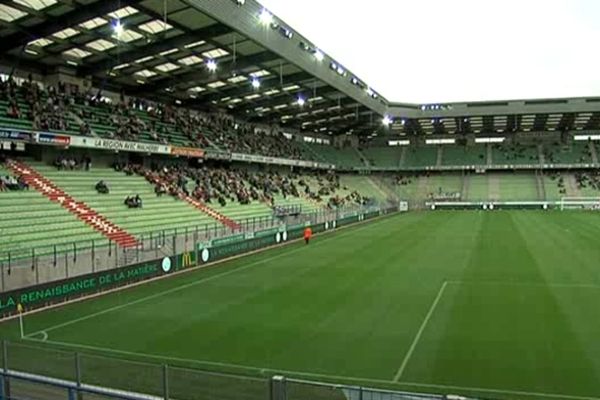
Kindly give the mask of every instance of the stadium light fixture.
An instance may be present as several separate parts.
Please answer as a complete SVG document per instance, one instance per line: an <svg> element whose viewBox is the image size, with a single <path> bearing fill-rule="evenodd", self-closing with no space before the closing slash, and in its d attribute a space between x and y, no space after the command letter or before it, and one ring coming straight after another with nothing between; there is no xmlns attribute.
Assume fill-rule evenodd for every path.
<svg viewBox="0 0 600 400"><path fill-rule="evenodd" d="M316 60L320 62L324 60L325 56L324 57L324 53L317 49L316 49L314 53L314 56Z"/></svg>
<svg viewBox="0 0 600 400"><path fill-rule="evenodd" d="M388 115L385 115L382 120L383 125L387 127L391 125L393 122L392 118Z"/></svg>
<svg viewBox="0 0 600 400"><path fill-rule="evenodd" d="M117 37L118 37L122 34L124 29L123 25L120 20L116 20L113 24L112 26L113 30Z"/></svg>
<svg viewBox="0 0 600 400"><path fill-rule="evenodd" d="M305 105L306 101L303 97L299 96L297 100L297 104L301 107L303 107Z"/></svg>
<svg viewBox="0 0 600 400"><path fill-rule="evenodd" d="M217 69L217 64L215 60L208 60L206 64L207 69L212 72L215 72Z"/></svg>
<svg viewBox="0 0 600 400"><path fill-rule="evenodd" d="M263 9L259 15L259 20L261 24L266 26L270 25L273 21L273 16L267 9Z"/></svg>
<svg viewBox="0 0 600 400"><path fill-rule="evenodd" d="M251 83L253 88L256 89L258 89L259 88L261 84L259 80L257 78L253 78Z"/></svg>

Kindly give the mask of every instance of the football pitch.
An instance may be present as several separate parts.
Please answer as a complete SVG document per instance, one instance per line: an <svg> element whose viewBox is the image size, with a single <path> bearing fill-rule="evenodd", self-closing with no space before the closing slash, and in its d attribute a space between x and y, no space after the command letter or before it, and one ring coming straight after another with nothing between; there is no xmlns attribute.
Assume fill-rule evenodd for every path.
<svg viewBox="0 0 600 400"><path fill-rule="evenodd" d="M600 399L600 214L584 212L504 211L490 212L439 212L400 214L316 237L308 247L299 242L89 300L25 317L26 340L20 340L17 320L0 325L1 336L14 342L20 365L25 369L57 371L65 360L53 358L51 349L60 349L147 363L153 363L262 377L278 373L297 378L432 393L449 393L490 398ZM118 370L100 362L95 374L118 375Z"/></svg>

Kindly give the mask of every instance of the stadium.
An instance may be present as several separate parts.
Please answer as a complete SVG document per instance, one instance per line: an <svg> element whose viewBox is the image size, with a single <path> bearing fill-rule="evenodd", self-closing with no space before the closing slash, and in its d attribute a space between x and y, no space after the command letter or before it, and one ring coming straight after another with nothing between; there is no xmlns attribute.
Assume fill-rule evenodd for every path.
<svg viewBox="0 0 600 400"><path fill-rule="evenodd" d="M328 1L319 6L332 25L307 19L302 11L318 14L307 2L239 0L1 0L0 9L0 399L249 400L535 399L600 400L600 321L595 310L600 300L600 98L593 90L521 96L515 76L484 76L487 82L515 95L480 96L489 86L474 84L472 93L447 54L454 54L458 63L478 45L444 33L436 24L453 16L442 13L429 21L390 11L384 21L399 21L394 39L372 27L341 31L353 11L368 20L381 1L338 3L339 15L327 14ZM401 29L426 24L442 49L426 50L436 61L420 59ZM392 57L374 67L395 70L405 90L390 96L393 79L359 65L365 54L384 57ZM594 70L592 41L577 72L554 77L556 90ZM528 16L526 2L505 10L515 21L551 18L552 10ZM558 40L550 68L585 46ZM408 72L433 65L441 71L429 84ZM522 40L531 52L549 53L533 31ZM333 35L336 46L317 43L316 26ZM374 51L383 36L398 41L387 53ZM525 69L517 51L500 57ZM365 49L349 38L367 37L373 47ZM499 17L480 20L480 26L507 23ZM501 54L491 45L479 45L481 54ZM597 12L578 10L597 27ZM445 102L439 81L453 86ZM549 27L567 36L566 23Z"/></svg>

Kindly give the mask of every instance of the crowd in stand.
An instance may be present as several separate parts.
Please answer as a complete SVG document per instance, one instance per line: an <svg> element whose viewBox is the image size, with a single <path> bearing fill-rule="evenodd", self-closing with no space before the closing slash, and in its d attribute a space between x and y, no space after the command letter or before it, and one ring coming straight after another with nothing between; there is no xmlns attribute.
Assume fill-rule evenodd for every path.
<svg viewBox="0 0 600 400"><path fill-rule="evenodd" d="M577 184L579 189L588 188L595 190L600 191L600 171L589 171L587 172L577 172L574 174L575 180Z"/></svg>
<svg viewBox="0 0 600 400"><path fill-rule="evenodd" d="M412 182L412 176L400 175L399 175L394 178L394 183L397 185L402 186L406 186L411 184Z"/></svg>
<svg viewBox="0 0 600 400"><path fill-rule="evenodd" d="M525 145L518 143L513 144L505 145L494 145L494 148L498 151L502 152L505 161L512 161L516 163L519 163L524 161L528 161L532 163L539 163L539 158L535 150L537 145Z"/></svg>
<svg viewBox="0 0 600 400"><path fill-rule="evenodd" d="M552 173L549 175L550 179L556 182L560 194L565 195L567 194L567 192L564 179L559 172L554 172L556 173Z"/></svg>
<svg viewBox="0 0 600 400"><path fill-rule="evenodd" d="M545 163L550 164L558 164L562 162L560 156L560 152L562 152L564 146L558 143L554 143L551 148L550 146L544 146L544 155ZM580 157L573 161L575 163L580 163L582 164L589 163L592 158L592 152L588 146L584 151L580 156Z"/></svg>
<svg viewBox="0 0 600 400"><path fill-rule="evenodd" d="M129 175L135 174L143 177L154 186L157 196L168 195L178 198L190 197L196 200L209 204L218 204L223 207L230 203L249 204L253 201L265 202L275 207L277 196L284 199L304 196L320 203L326 195L329 199L327 205L333 208L351 204L365 204L370 200L357 192L353 192L345 196L335 195L340 188L339 176L333 173L315 176L317 187L312 187L302 176L294 174L283 174L279 172L254 172L243 169L210 168L206 167L198 168L179 166L160 166L154 165L148 168L138 164L129 164L115 163L114 168Z"/></svg>
<svg viewBox="0 0 600 400"><path fill-rule="evenodd" d="M29 185L22 176L14 177L16 176L7 175L5 176L0 176L0 191L14 191L27 190L29 189Z"/></svg>
<svg viewBox="0 0 600 400"><path fill-rule="evenodd" d="M78 86L60 82L55 86L43 87L29 77L18 84L13 78L0 82L0 99L9 102L5 113L10 118L31 120L35 130L72 131L86 136L94 134L90 124L98 124L108 128L106 135L111 138L131 141L150 140L164 144L172 143L176 136L185 138L188 146L206 148L213 146L225 151L274 157L297 159L305 159L299 145L286 138L276 129L264 129L252 124L234 120L231 116L217 113L209 114L196 113L189 110L136 98L126 98L122 92L118 101L110 101L100 91L89 89L83 93Z"/></svg>
<svg viewBox="0 0 600 400"><path fill-rule="evenodd" d="M53 165L59 170L69 170L84 169L89 171L91 169L92 161L89 156L85 156L79 159L71 156L65 156L61 155L55 159Z"/></svg>

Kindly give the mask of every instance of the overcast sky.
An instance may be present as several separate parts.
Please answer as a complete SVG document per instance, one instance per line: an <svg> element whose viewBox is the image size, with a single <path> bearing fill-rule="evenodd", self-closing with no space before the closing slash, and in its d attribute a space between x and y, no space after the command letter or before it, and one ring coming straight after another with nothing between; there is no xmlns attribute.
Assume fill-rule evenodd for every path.
<svg viewBox="0 0 600 400"><path fill-rule="evenodd" d="M390 100L423 104L459 101L591 96L600 96L600 0L259 0L265 7Z"/></svg>

